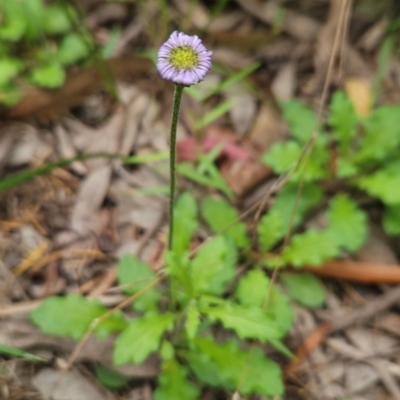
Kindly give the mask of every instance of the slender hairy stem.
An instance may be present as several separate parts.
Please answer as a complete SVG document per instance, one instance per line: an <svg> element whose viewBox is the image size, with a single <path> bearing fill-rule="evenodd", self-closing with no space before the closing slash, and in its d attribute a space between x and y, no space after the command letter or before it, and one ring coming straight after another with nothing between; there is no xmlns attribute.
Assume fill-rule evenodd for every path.
<svg viewBox="0 0 400 400"><path fill-rule="evenodd" d="M168 249L172 251L173 241L174 219L174 202L175 198L176 176L176 132L180 109L180 105L184 86L176 83L175 88L173 103L172 116L170 136L170 188L169 211L169 232Z"/></svg>

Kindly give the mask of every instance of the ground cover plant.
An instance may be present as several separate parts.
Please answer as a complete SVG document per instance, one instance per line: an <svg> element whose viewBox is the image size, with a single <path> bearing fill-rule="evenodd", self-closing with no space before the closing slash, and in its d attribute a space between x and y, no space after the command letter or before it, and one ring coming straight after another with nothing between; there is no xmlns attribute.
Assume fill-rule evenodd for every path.
<svg viewBox="0 0 400 400"><path fill-rule="evenodd" d="M24 83L29 83L34 86L54 89L62 86L66 77L66 68L71 65L86 60L97 51L93 40L87 30L79 24L79 11L75 6L69 3L58 1L45 3L41 0L17 1L1 0L0 5L0 13L2 17L2 24L0 28L0 38L1 42L0 51L0 104L9 106L17 103L21 96L20 86Z"/></svg>
<svg viewBox="0 0 400 400"><path fill-rule="evenodd" d="M331 97L329 121L319 135L309 157L296 166L317 118L314 112L296 100L282 104L283 113L290 127L291 139L275 144L263 157L263 161L277 173L290 175L289 181L277 194L271 207L261 218L257 230L257 241L253 242L245 223L240 221L238 211L222 197L207 196L199 201L189 192L182 193L176 203L172 247L165 257L165 275L169 283L162 282L146 263L131 255L126 255L119 261L118 282L128 295L141 295L131 304L137 315L130 321L119 311L97 325L94 332L101 337L113 332L120 332L114 346L114 364L141 363L153 352L158 352L164 364L155 393L155 399L179 398L197 399L203 385L235 391L245 394L282 395L284 390L281 367L263 353L261 345L267 343L290 359L292 355L282 342L292 326L293 312L290 298L312 308L325 302L325 289L317 278L309 274L282 273L280 279L289 296L276 286L271 287L271 280L262 268L318 266L328 259L340 257L343 252L354 253L364 244L368 233L368 213L356 202L367 196L378 197L386 206L382 225L389 234L398 234L397 219L389 216L397 214L398 201L390 189L399 178L395 155L399 148L392 145L394 139L400 142L399 106L379 106L365 120L359 117L348 97L340 90ZM101 304L74 295L61 298L48 298L32 315L32 319L45 333L70 336L75 339L82 338L93 322L107 311ZM203 244L192 258L191 244L201 223L200 215L215 235ZM305 218L314 212L323 213L325 228L301 228ZM229 339L220 342L214 338L219 325L231 333ZM283 251L278 250L291 225L297 230ZM251 247L257 245L263 255L258 261L252 258ZM237 275L237 265L245 262L246 272ZM302 190L298 189L300 180L304 180Z"/></svg>

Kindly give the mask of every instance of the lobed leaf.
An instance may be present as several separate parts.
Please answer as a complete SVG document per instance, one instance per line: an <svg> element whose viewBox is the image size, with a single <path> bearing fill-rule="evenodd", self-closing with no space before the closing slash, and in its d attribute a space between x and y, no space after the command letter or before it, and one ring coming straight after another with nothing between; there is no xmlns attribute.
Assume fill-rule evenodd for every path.
<svg viewBox="0 0 400 400"><path fill-rule="evenodd" d="M275 324L283 334L287 332L291 329L293 321L293 311L288 298L280 291L278 287L272 286L270 280L263 271L258 269L250 271L243 277L241 279L235 292L235 296L240 303L246 306L250 306L262 308L272 317L275 322Z"/></svg>
<svg viewBox="0 0 400 400"><path fill-rule="evenodd" d="M396 205L386 207L385 210L383 218L383 225L385 232L389 235L400 235L400 204L396 204Z"/></svg>
<svg viewBox="0 0 400 400"><path fill-rule="evenodd" d="M312 133L316 126L317 117L314 111L307 107L298 100L292 100L285 102L281 105L283 114L285 121L289 124L290 135L298 140L302 143L306 143L310 138Z"/></svg>
<svg viewBox="0 0 400 400"><path fill-rule="evenodd" d="M197 215L198 212L196 200L190 192L186 192L181 195L176 203L174 213L174 219L173 246L173 252L179 256L188 251L189 251L189 247L192 237L198 226Z"/></svg>
<svg viewBox="0 0 400 400"><path fill-rule="evenodd" d="M353 252L362 246L366 239L368 234L367 215L364 211L358 208L357 204L344 194L339 194L331 200L329 209L327 213L327 217L329 225L329 231L333 233L335 239L340 247L349 251Z"/></svg>
<svg viewBox="0 0 400 400"><path fill-rule="evenodd" d="M66 4L48 4L44 10L43 21L42 25L45 33L52 35L58 34L62 34L68 32L72 27L72 20L77 20L77 15L75 10L70 6Z"/></svg>
<svg viewBox="0 0 400 400"><path fill-rule="evenodd" d="M170 361L165 364L161 373L158 378L159 385L154 393L154 400L170 400L174 399L195 400L199 399L200 391L197 386L188 380L187 376L188 372L187 369L175 361Z"/></svg>
<svg viewBox="0 0 400 400"><path fill-rule="evenodd" d="M108 311L101 303L95 300L88 300L76 294L70 294L64 297L49 297L35 310L31 314L31 320L46 334L61 336L68 336L77 340L84 336L93 321L100 317ZM94 331L98 336L103 338L112 332L123 330L126 326L122 313L118 311L99 324Z"/></svg>
<svg viewBox="0 0 400 400"><path fill-rule="evenodd" d="M23 66L21 62L18 59L7 57L0 59L0 87L2 87L6 86L10 84L11 79L18 75Z"/></svg>
<svg viewBox="0 0 400 400"><path fill-rule="evenodd" d="M223 303L223 304L212 307L201 307L200 311L208 316L212 322L219 320L225 328L234 330L240 339L256 339L262 342L279 339L283 336L282 331L270 313L258 307L246 306L239 305L228 302Z"/></svg>
<svg viewBox="0 0 400 400"><path fill-rule="evenodd" d="M265 354L258 347L247 351L239 350L238 343L232 340L227 341L223 343L216 343L210 338L197 338L194 343L194 350L185 354L185 359L200 381L208 385L215 387L223 387L229 390L234 390L240 387L240 392L245 395L252 394L267 396L281 396L284 391L281 370L277 364L265 356Z"/></svg>
<svg viewBox="0 0 400 400"><path fill-rule="evenodd" d="M253 306L262 308L264 304L266 297L268 291L270 287L270 280L261 269L256 269L246 273L240 280L235 293L235 297L241 304L249 306Z"/></svg>
<svg viewBox="0 0 400 400"><path fill-rule="evenodd" d="M233 279L235 272L235 266L232 260L236 258L235 250L230 246L225 238L221 236L217 236L207 243L198 251L191 264L191 268L192 284L194 289L194 293L206 293L219 295L223 293L225 285Z"/></svg>
<svg viewBox="0 0 400 400"><path fill-rule="evenodd" d="M384 160L389 154L395 153L397 147L400 143L400 106L382 106L373 111L365 122L365 134L361 143L361 147L357 157L359 162Z"/></svg>
<svg viewBox="0 0 400 400"><path fill-rule="evenodd" d="M319 231L311 229L303 233L294 235L290 243L285 249L283 253L283 260L285 264L289 264L297 267L301 267L306 265L311 266L318 266L324 261L338 255L340 250L339 246L332 233L328 230Z"/></svg>
<svg viewBox="0 0 400 400"><path fill-rule="evenodd" d="M400 187L400 161L394 161L370 175L359 178L356 182L357 186L364 190L370 195L379 199L387 205L393 205L400 204L400 190L396 189Z"/></svg>
<svg viewBox="0 0 400 400"><path fill-rule="evenodd" d="M270 149L262 155L262 162L266 165L273 169L276 174L289 173L291 168L293 169L297 160L298 160L302 151L302 147L294 140L290 140L283 142L278 142L272 145Z"/></svg>
<svg viewBox="0 0 400 400"><path fill-rule="evenodd" d="M287 289L291 297L299 303L308 307L318 307L324 304L326 300L326 291L323 285L319 279L313 275L307 274L281 273L280 278Z"/></svg>
<svg viewBox="0 0 400 400"><path fill-rule="evenodd" d="M35 68L31 73L29 78L31 82L35 85L46 88L53 89L62 86L65 80L66 76L63 67L56 62L42 67Z"/></svg>
<svg viewBox="0 0 400 400"><path fill-rule="evenodd" d="M185 330L187 335L189 339L194 339L196 336L199 327L200 321L200 314L198 309L196 305L190 305L187 312L186 316L185 325Z"/></svg>
<svg viewBox="0 0 400 400"><path fill-rule="evenodd" d="M137 364L143 362L150 354L159 348L161 338L164 333L172 329L175 316L169 312L164 314L153 314L132 320L128 326L118 337L115 342L113 358L115 365L122 365L130 362Z"/></svg>
<svg viewBox="0 0 400 400"><path fill-rule="evenodd" d="M117 275L118 284L123 286L123 291L128 294L132 295L137 293L157 278L155 272L144 262L132 255L128 254L119 259ZM160 295L157 289L153 287L148 290L133 302L133 308L141 312L158 309L157 307Z"/></svg>
<svg viewBox="0 0 400 400"><path fill-rule="evenodd" d="M202 213L206 221L210 225L214 232L218 233L223 230L222 235L232 238L235 243L239 248L243 248L249 245L249 241L245 224L239 220L239 214L237 210L224 200L210 197L206 197L203 201L202 206Z"/></svg>
<svg viewBox="0 0 400 400"><path fill-rule="evenodd" d="M262 251L266 252L270 250L276 243L284 237L285 233L283 225L283 219L280 213L276 208L272 208L269 212L262 217L259 223L257 228L258 236L259 243Z"/></svg>
<svg viewBox="0 0 400 400"><path fill-rule="evenodd" d="M89 39L78 33L70 33L61 40L57 53L57 58L60 63L64 65L69 65L74 63L80 61L90 55Z"/></svg>
<svg viewBox="0 0 400 400"><path fill-rule="evenodd" d="M330 110L329 123L334 129L333 135L339 144L339 148L344 152L350 151L350 144L356 133L356 129L358 121L358 117L355 111L353 104L346 94L342 91L336 91L332 97L330 105Z"/></svg>
<svg viewBox="0 0 400 400"><path fill-rule="evenodd" d="M283 229L284 235L288 231L290 224L294 227L300 224L305 214L322 200L323 192L320 186L312 183L305 183L299 193L298 184L292 183L288 183L280 190L275 199L275 203L269 212L278 212L283 221Z"/></svg>

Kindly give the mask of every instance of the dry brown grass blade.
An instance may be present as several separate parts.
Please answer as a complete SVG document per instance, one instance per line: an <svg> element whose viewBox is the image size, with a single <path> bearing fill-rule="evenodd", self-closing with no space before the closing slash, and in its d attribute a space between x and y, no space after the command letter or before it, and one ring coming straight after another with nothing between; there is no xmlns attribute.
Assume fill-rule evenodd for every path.
<svg viewBox="0 0 400 400"><path fill-rule="evenodd" d="M335 260L331 260L325 262L322 266L314 268L312 267L305 268L307 271L319 276L328 277L363 283L400 283L400 265L390 265L370 263Z"/></svg>
<svg viewBox="0 0 400 400"><path fill-rule="evenodd" d="M137 79L149 76L153 68L152 62L148 59L135 56L124 56L90 66L70 73L63 87L55 90L47 90L36 88L31 88L23 97L18 104L9 110L1 112L1 117L6 118L16 119L33 117L40 120L44 120L56 118L73 106L78 105L88 95L98 92L102 89L106 88L108 79L104 77L108 71L115 80L122 80Z"/></svg>

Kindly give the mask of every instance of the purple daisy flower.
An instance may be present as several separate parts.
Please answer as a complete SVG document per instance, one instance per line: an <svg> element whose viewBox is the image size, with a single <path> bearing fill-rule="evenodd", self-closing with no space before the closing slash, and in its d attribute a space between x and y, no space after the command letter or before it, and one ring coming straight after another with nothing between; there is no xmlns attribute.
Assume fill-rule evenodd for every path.
<svg viewBox="0 0 400 400"><path fill-rule="evenodd" d="M195 84L204 80L205 76L211 68L211 60L212 52L207 50L197 36L190 36L180 32L174 31L166 42L159 48L158 57L157 68L162 78L185 86L190 86Z"/></svg>

